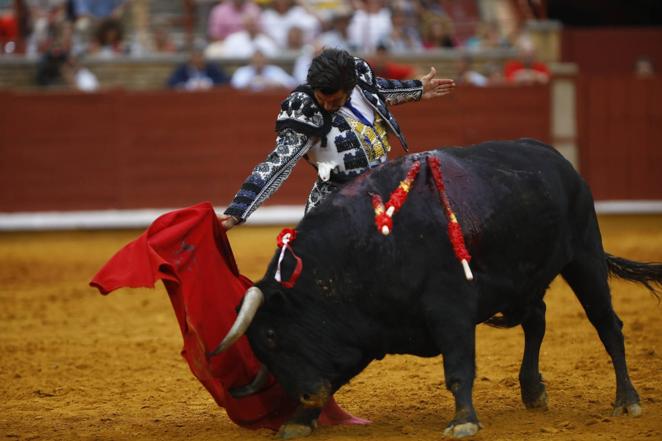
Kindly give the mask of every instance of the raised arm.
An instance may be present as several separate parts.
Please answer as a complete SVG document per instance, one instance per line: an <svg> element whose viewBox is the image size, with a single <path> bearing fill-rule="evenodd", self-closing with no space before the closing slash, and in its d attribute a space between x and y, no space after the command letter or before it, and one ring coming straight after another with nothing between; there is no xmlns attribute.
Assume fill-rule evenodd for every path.
<svg viewBox="0 0 662 441"><path fill-rule="evenodd" d="M395 105L423 99L428 99L446 95L452 92L456 86L452 79L445 79L435 78L436 74L436 69L432 67L429 73L425 75L418 80L393 80L377 77L376 80L378 89L384 97L389 105Z"/></svg>
<svg viewBox="0 0 662 441"><path fill-rule="evenodd" d="M237 223L243 222L267 199L278 189L291 173L296 163L310 148L313 142L312 137L298 132L292 129L283 129L277 136L275 149L267 156L266 160L255 166L252 172L247 178L224 213L226 215L219 218L227 230Z"/></svg>
<svg viewBox="0 0 662 441"><path fill-rule="evenodd" d="M281 109L277 118L276 127L278 133L274 150L267 156L266 160L256 166L247 178L222 216L218 217L226 230L239 223L244 222L251 214L255 210L279 188L292 171L298 160L307 153L310 148L319 138L325 124L324 118L318 107L314 103L311 97L301 92L293 92L281 105Z"/></svg>
<svg viewBox="0 0 662 441"><path fill-rule="evenodd" d="M378 90L384 97L388 105L395 105L420 100L423 93L423 87L420 80L395 80L378 77L376 79Z"/></svg>

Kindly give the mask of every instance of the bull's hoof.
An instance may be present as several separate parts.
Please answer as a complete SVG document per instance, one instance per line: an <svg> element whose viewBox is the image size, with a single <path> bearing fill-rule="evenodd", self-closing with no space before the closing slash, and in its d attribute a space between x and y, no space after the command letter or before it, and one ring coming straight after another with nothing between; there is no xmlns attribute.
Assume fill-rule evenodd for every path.
<svg viewBox="0 0 662 441"><path fill-rule="evenodd" d="M302 424L290 423L285 423L280 429L276 436L277 438L282 439L291 439L305 437L310 435L313 431L313 427L306 425Z"/></svg>
<svg viewBox="0 0 662 441"><path fill-rule="evenodd" d="M621 416L626 414L636 418L642 414L642 409L639 403L634 403L629 405L621 406L615 406L612 412L612 416Z"/></svg>
<svg viewBox="0 0 662 441"><path fill-rule="evenodd" d="M524 404L527 409L535 409L548 410L548 397L545 389L543 388L542 392L538 396L537 398L533 399L528 398L523 400Z"/></svg>
<svg viewBox="0 0 662 441"><path fill-rule="evenodd" d="M520 378L521 398L523 403L527 409L536 409L547 410L548 406L548 398L544 381L542 375L538 373L539 374L527 376L523 374L520 374Z"/></svg>
<svg viewBox="0 0 662 441"><path fill-rule="evenodd" d="M448 437L455 438L457 439L475 435L479 431L480 427L479 423L467 422L468 423L455 424L451 424L444 430L443 434Z"/></svg>

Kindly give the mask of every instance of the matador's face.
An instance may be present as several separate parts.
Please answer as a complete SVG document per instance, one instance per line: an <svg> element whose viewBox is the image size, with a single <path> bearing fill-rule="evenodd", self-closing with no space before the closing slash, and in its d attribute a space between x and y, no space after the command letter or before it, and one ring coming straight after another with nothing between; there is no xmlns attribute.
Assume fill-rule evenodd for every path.
<svg viewBox="0 0 662 441"><path fill-rule="evenodd" d="M315 89L314 94L315 98L322 108L326 111L332 113L337 111L346 103L349 96L348 92L341 90L339 90L331 94L324 94L320 89Z"/></svg>

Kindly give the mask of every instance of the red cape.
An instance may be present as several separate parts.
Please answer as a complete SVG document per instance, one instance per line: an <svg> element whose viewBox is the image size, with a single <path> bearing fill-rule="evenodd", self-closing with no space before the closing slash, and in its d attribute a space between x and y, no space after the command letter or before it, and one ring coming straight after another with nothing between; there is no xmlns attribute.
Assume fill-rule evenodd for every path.
<svg viewBox="0 0 662 441"><path fill-rule="evenodd" d="M158 280L163 281L168 293L184 339L184 346L181 353L194 374L214 398L218 405L225 408L232 421L244 427L278 429L292 414L297 405L271 377L268 387L256 394L235 400L227 391L232 388L250 383L258 372L260 365L244 336L223 353L208 360L205 354L215 348L229 330L236 317L235 309L240 303L247 288L254 284L240 274L224 229L220 226L211 203L202 203L197 205L165 214L154 221L147 231L116 253L93 278L90 284L104 294L123 287L153 287ZM353 417L340 408L332 398L322 412L319 422L323 424L364 424L368 421Z"/></svg>

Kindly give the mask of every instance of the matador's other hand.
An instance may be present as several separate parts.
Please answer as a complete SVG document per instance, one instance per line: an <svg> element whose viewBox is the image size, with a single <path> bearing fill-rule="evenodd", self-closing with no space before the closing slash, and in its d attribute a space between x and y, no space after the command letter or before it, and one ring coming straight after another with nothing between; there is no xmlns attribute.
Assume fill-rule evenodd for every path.
<svg viewBox="0 0 662 441"><path fill-rule="evenodd" d="M451 93L455 88L455 82L451 79L447 79L435 78L436 74L436 69L432 66L429 73L420 78L423 88L422 99L429 99L446 95Z"/></svg>

